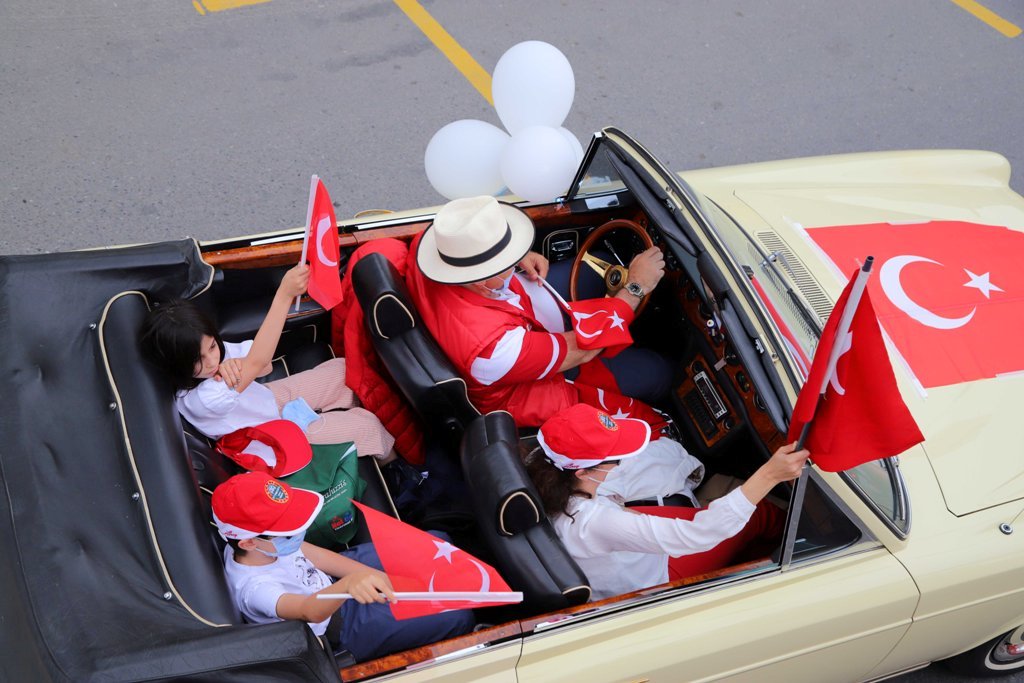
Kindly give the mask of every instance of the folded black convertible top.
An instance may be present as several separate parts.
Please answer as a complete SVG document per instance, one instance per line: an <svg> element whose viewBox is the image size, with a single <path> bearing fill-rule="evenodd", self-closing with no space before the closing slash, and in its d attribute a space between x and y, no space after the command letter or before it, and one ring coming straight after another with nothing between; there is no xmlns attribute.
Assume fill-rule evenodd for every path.
<svg viewBox="0 0 1024 683"><path fill-rule="evenodd" d="M100 349L98 325L108 301L123 290L139 290L154 298L191 297L209 286L213 270L203 262L194 240L53 255L0 257L0 423L0 679L15 681L73 680L339 680L334 664L304 623L284 622L270 626L220 625L197 617L170 586L142 503L125 444L124 432Z"/></svg>

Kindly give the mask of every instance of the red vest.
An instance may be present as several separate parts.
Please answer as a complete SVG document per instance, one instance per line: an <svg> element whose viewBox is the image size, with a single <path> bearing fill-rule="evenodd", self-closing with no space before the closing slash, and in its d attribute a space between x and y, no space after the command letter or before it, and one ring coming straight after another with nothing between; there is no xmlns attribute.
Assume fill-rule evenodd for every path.
<svg viewBox="0 0 1024 683"><path fill-rule="evenodd" d="M428 329L467 383L470 400L483 414L495 410L508 410L519 426L538 426L555 413L579 402L577 389L556 372L543 379L526 383L500 383L482 385L473 378L470 372L473 361L509 330L522 327L543 330L543 326L529 315L505 302L486 298L462 286L438 284L424 277L414 262L420 236L416 236L409 249L409 260L406 277L411 296Z"/></svg>

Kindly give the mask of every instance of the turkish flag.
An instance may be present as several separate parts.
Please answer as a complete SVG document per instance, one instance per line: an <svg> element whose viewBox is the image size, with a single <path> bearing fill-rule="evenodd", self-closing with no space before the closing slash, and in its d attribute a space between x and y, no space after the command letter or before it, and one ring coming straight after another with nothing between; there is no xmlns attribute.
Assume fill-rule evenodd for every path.
<svg viewBox="0 0 1024 683"><path fill-rule="evenodd" d="M651 425L651 440L660 438L660 430L668 425L667 418L642 401L621 394L613 374L600 359L594 359L580 366L580 372L572 383L577 390L579 401L604 411L615 419L624 418L642 419Z"/></svg>
<svg viewBox="0 0 1024 683"><path fill-rule="evenodd" d="M604 356L612 357L634 342L628 328L636 315L627 302L616 297L601 298L576 301L568 303L568 310L575 334L577 346L581 349L587 350L605 348Z"/></svg>
<svg viewBox="0 0 1024 683"><path fill-rule="evenodd" d="M809 375L799 394L790 425L789 440L796 441L805 424L812 423L805 443L816 465L823 470L835 472L849 469L863 463L897 454L924 440L923 436L900 395L872 305L869 290L865 289L847 330L837 329L856 279L855 275L844 290L827 322L814 355ZM834 372L828 376L830 357L836 344L840 353Z"/></svg>
<svg viewBox="0 0 1024 683"><path fill-rule="evenodd" d="M446 541L383 513L353 501L362 513L383 568L396 592L511 592L510 588L494 568ZM506 603L447 600L427 601L399 601L390 605L394 618L401 620L457 609L466 609Z"/></svg>
<svg viewBox="0 0 1024 683"><path fill-rule="evenodd" d="M1020 342L1024 333L1024 233L1004 227L955 221L933 221L913 224L873 224L810 228L808 234L842 271L853 266L861 254L874 253L880 276L868 282L880 323L923 388L957 384L1024 370L1024 353Z"/></svg>
<svg viewBox="0 0 1024 683"><path fill-rule="evenodd" d="M343 300L339 268L340 250L336 218L330 197L321 180L317 178L308 229L307 258L310 265L310 276L308 291L311 297L327 310L331 309Z"/></svg>

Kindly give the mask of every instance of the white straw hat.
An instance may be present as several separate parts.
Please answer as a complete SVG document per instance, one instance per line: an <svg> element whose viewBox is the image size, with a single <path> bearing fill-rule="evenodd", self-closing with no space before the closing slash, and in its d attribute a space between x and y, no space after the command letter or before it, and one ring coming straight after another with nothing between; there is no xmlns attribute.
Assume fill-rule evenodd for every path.
<svg viewBox="0 0 1024 683"><path fill-rule="evenodd" d="M499 202L490 196L454 199L439 210L433 222L423 234L416 254L417 264L425 276L431 280L446 284L464 284L488 279L513 267L528 253L533 244L535 231L531 219L516 207Z"/></svg>

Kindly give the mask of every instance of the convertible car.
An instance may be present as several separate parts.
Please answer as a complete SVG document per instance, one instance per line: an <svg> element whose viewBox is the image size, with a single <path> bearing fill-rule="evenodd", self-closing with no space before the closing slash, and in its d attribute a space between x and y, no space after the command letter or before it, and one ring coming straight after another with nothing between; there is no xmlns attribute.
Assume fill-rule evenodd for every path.
<svg viewBox="0 0 1024 683"><path fill-rule="evenodd" d="M247 625L232 605L221 570L221 544L209 522L209 491L231 473L230 464L179 419L168 384L140 357L136 332L151 300L192 296L214 314L229 341L253 335L283 271L301 257L301 230L212 242L183 241L0 259L0 380L5 398L0 433L0 680L156 680L647 681L876 681L941 660L967 675L998 675L1024 670L1024 451L1017 424L1023 395L1024 199L1008 188L1009 164L998 153L935 151L845 155L673 173L625 133L611 127L595 135L568 193L556 203L522 206L538 226L535 249L584 278L599 269L610 292L622 284L619 265L650 243L665 251L667 274L632 327L635 343L658 350L674 362L673 393L659 408L671 417L673 433L720 480L741 481L784 441L792 408L832 305L859 260L871 254L879 267L869 286L901 391L927 440L902 454L834 474L811 467L806 486L775 490L789 511L785 539L770 557L599 601L541 514L518 457L518 441L534 438L501 412L480 416L412 306L401 278L384 258L346 259L358 246L379 238L410 239L429 225L434 209L365 215L339 224L343 272L361 306L375 364L422 430L431 476L463 481L466 499L449 495L442 509L413 510L397 499L409 486L382 476L372 458L361 459L367 504L452 533L460 544L494 565L525 600L521 605L479 610L479 631L364 663L325 648L302 622ZM288 321L275 374L299 371L330 353L331 315L305 299Z"/></svg>

